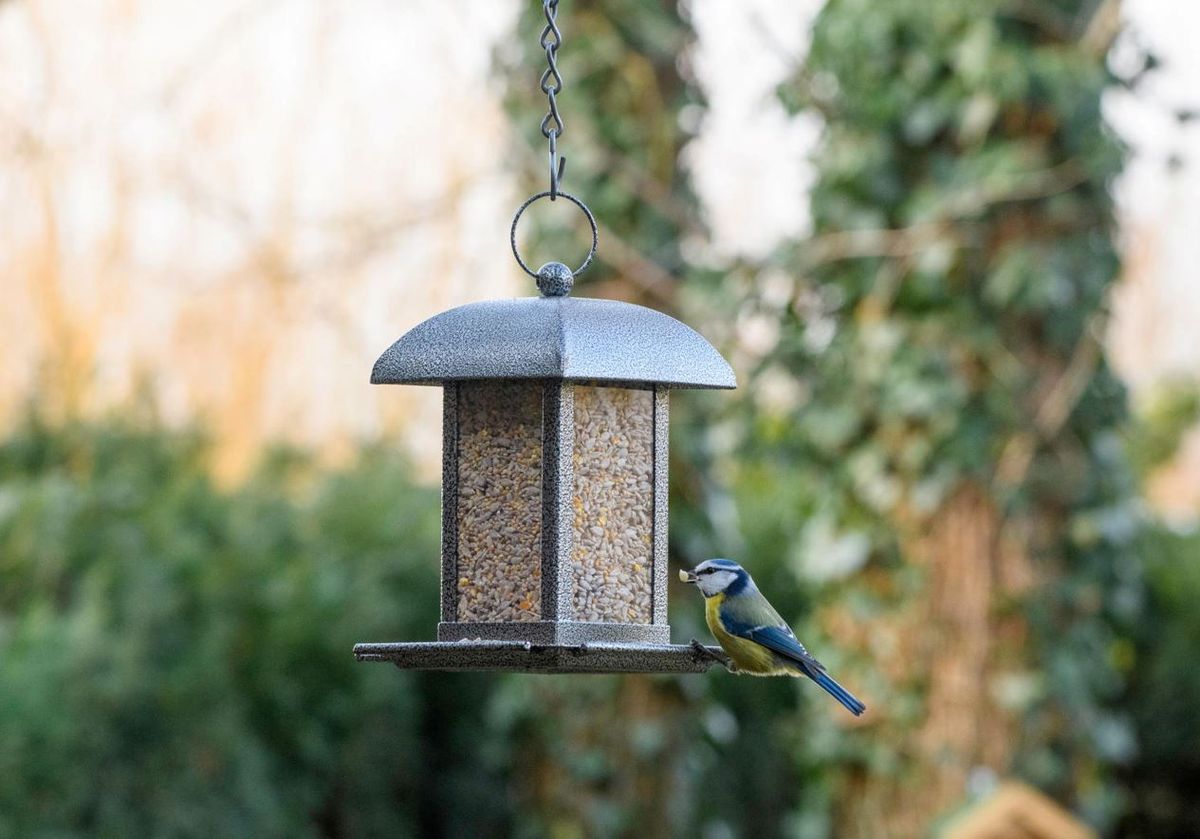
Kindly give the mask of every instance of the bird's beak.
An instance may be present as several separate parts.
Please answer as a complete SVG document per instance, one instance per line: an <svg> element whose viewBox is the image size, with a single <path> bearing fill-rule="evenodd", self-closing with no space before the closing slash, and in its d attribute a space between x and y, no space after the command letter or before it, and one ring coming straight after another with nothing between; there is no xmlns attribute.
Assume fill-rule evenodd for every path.
<svg viewBox="0 0 1200 839"><path fill-rule="evenodd" d="M691 571L680 569L679 574L679 578L683 583L693 584L697 582L697 575Z"/></svg>

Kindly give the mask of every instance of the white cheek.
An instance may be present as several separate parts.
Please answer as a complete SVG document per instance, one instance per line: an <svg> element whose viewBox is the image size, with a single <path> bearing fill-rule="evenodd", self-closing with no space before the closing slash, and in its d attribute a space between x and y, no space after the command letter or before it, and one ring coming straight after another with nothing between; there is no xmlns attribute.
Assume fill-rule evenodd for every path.
<svg viewBox="0 0 1200 839"><path fill-rule="evenodd" d="M715 573L707 574L701 577L700 587L705 596L711 596L724 590L736 577L733 573L726 571L720 571Z"/></svg>

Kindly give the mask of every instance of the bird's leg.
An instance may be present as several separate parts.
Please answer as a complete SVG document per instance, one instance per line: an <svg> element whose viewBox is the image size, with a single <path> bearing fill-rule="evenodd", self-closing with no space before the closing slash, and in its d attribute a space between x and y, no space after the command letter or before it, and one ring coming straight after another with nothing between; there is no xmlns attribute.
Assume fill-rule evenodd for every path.
<svg viewBox="0 0 1200 839"><path fill-rule="evenodd" d="M692 639L690 645L700 659L713 661L723 666L729 673L736 673L738 669L731 659L725 654L709 648L696 639Z"/></svg>
<svg viewBox="0 0 1200 839"><path fill-rule="evenodd" d="M719 653L709 648L698 640L693 638L690 643L690 645L697 655L698 659L712 661L727 666L729 662L727 657L723 653Z"/></svg>

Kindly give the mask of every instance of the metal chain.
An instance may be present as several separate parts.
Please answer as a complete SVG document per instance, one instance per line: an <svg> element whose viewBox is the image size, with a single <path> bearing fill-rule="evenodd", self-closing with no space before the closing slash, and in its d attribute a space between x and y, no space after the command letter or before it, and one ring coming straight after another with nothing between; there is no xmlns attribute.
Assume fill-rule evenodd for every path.
<svg viewBox="0 0 1200 839"><path fill-rule="evenodd" d="M580 199L559 189L565 168L565 158L558 154L557 141L566 128L557 107L557 96L563 88L563 80L556 63L557 52L562 43L562 35L556 24L559 0L542 0L546 24L538 40L546 55L547 67L540 78L540 88L548 99L548 111L541 121L540 128L549 145L549 171L550 189L532 196L521 205L514 216L510 231L510 243L514 257L523 270L538 281L538 287L545 296L561 296L569 293L574 276L582 272L592 263L598 244L597 224L590 210ZM559 262L546 263L536 273L521 257L517 244L517 230L519 221L527 208L541 198L548 197L554 202L559 196L576 205L585 215L591 231L591 246L582 264L574 271Z"/></svg>
<svg viewBox="0 0 1200 839"><path fill-rule="evenodd" d="M543 8L546 24L538 41L546 54L547 66L540 79L540 88L548 100L548 111L540 123L542 135L548 139L549 151L550 199L555 201L559 193L559 184L565 171L565 158L557 154L557 139L566 129L558 108L556 98L563 88L563 80L556 63L556 54L562 43L562 35L556 24L557 9L559 0L543 0Z"/></svg>

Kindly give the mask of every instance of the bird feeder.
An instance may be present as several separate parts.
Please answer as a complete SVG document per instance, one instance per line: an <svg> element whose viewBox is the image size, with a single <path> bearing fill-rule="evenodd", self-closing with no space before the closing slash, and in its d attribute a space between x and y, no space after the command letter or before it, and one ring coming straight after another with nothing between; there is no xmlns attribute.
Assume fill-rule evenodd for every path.
<svg viewBox="0 0 1200 839"><path fill-rule="evenodd" d="M597 246L597 224L584 203L558 188L564 165L555 145L563 126L554 99L562 84L554 59L562 37L555 24L557 0L543 0L547 24L540 41L550 63L541 81L551 107L541 126L549 142L550 190L530 197L515 213L511 233L513 253L523 270L536 278L541 297L473 303L435 316L407 332L377 360L370 380L377 384L437 385L443 388L441 613L436 642L362 643L354 648L358 660L390 661L403 668L564 672L701 672L720 659L715 648L671 645L667 615L668 449L668 395L674 388L734 388L732 368L704 338L678 320L644 307L608 300L570 298L574 276L590 265ZM553 261L534 273L522 259L516 245L516 227L525 209L542 197L562 198L582 209L591 227L592 249L578 270Z"/></svg>
<svg viewBox="0 0 1200 839"><path fill-rule="evenodd" d="M703 337L676 319L648 308L616 301L570 297L572 271L553 262L537 273L541 297L472 303L435 316L402 335L376 362L371 379L374 384L440 385L443 389L441 615L436 642L360 644L354 650L360 660L390 660L403 667L430 669L506 669L554 671L702 671L713 663L692 647L671 645L667 613L668 453L668 393L674 388L734 388L732 368Z"/></svg>

